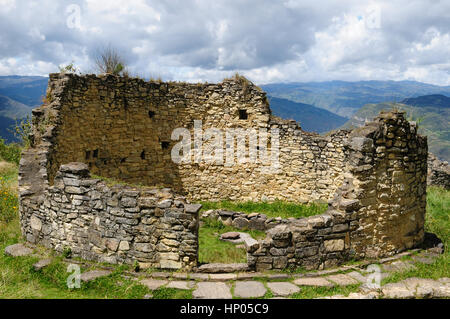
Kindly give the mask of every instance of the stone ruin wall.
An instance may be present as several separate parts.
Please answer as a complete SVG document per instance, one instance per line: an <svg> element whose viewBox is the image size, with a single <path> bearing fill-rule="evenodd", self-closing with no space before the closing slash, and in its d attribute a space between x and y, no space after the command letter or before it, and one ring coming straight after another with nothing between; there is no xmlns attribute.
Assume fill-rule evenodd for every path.
<svg viewBox="0 0 450 319"><path fill-rule="evenodd" d="M417 135L417 127L405 120L402 113L384 113L364 127L356 129L349 134L346 145L349 151L348 168L344 183L338 190L330 204L327 212L321 215L290 221L286 224L277 226L269 230L267 238L248 248L248 263L258 270L303 267L307 269L325 268L339 264L348 259L376 258L388 256L416 246L423 241L426 203L427 139Z"/></svg>
<svg viewBox="0 0 450 319"><path fill-rule="evenodd" d="M23 233L30 242L38 242L61 251L67 246L77 255L88 259L130 263L134 260L159 268L191 268L195 263L197 252L198 217L189 206L189 200L272 200L279 199L297 202L328 201L337 193L342 195L331 202L336 206L322 216L299 220L300 226L293 225L258 244L248 248L249 266L260 268L282 268L293 265L327 266L352 257L381 256L417 245L423 238L423 217L425 212L426 142L400 114L391 114L366 127L351 132L340 131L324 136L302 131L295 122L281 120L272 116L265 94L252 84L239 78L216 84L156 83L141 80L111 76L86 76L51 74L46 104L33 111L33 146L23 153L19 174L21 227ZM229 167L204 163L176 164L171 160L170 149L177 141L170 140L174 128L184 127L193 130L193 120L203 120L203 128L255 128L280 130L280 173L264 175L260 163L244 163ZM149 197L140 187L129 190L123 185L114 190L107 183L89 175L87 169L93 174L125 182L150 186L155 207L140 206L140 199ZM78 175L73 172L76 163L86 163ZM300 224L318 219L318 224L304 228ZM246 110L247 119L239 119L239 110ZM277 243L277 236L285 236L283 245ZM339 250L326 250L333 243ZM167 198L173 201L167 206Z"/></svg>
<svg viewBox="0 0 450 319"><path fill-rule="evenodd" d="M83 162L88 164L92 174L103 176L131 183L169 187L196 200L215 200L227 198L238 200L282 199L296 202L330 198L340 184L344 165L344 156L342 144L343 133L324 137L302 131L294 121L281 121L272 117L265 93L261 91L252 84L241 80L231 80L216 84L151 83L140 80L113 76L105 77L86 76L86 77L51 75L49 89L50 100L56 101L35 112L40 122L47 122L51 129L52 143L50 157L49 178L51 182L61 163ZM202 120L203 129L212 128L222 129L233 128L243 128L280 129L280 154L281 172L277 174L262 174L260 163L227 166L202 163L175 165L170 156L170 149L177 141L170 140L174 128L184 127L193 130L193 120ZM239 120L239 110L245 110L249 116L246 120Z"/></svg>

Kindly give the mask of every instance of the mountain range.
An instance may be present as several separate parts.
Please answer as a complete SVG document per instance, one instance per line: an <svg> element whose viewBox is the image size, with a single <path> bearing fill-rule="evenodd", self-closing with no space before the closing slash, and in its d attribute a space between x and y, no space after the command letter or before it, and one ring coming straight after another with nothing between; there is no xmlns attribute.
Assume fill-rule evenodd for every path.
<svg viewBox="0 0 450 319"><path fill-rule="evenodd" d="M291 83L273 83L260 86L267 92L273 114L283 118L296 120L304 130L324 133L341 127L348 128L364 124L365 121L374 117L383 109L400 108L407 112L408 119L415 120L419 123L420 132L428 136L430 150L443 160L450 160L450 134L449 130L450 108L450 86L440 86L411 81L362 81L358 82L331 81L327 82ZM31 114L31 109L41 104L42 98L45 94L48 82L48 77L30 76L14 76L0 76L0 136L9 142L17 141L10 130L14 127L16 120Z"/></svg>
<svg viewBox="0 0 450 319"><path fill-rule="evenodd" d="M303 130L320 133L324 133L336 129L345 124L349 119L338 115L321 108L316 107L312 105L290 101L290 100L269 96L270 107L274 115L286 119L292 119L300 123L300 125Z"/></svg>
<svg viewBox="0 0 450 319"><path fill-rule="evenodd" d="M271 96L311 105L325 109L340 116L350 118L360 108L366 104L372 103L393 102L398 102L406 98L413 98L426 95L435 94L450 96L450 86L440 86L412 81L362 81L356 82L334 81L326 82L286 83L274 83L260 86Z"/></svg>
<svg viewBox="0 0 450 319"><path fill-rule="evenodd" d="M428 95L415 98L407 98L398 103L388 102L373 104L366 104L356 112L353 116L342 128L352 128L356 126L364 125L364 122L373 119L382 110L387 110L396 109L405 111L408 120L417 122L419 127L419 133L428 136L428 142L429 150L439 158L450 162L450 97L442 95Z"/></svg>
<svg viewBox="0 0 450 319"><path fill-rule="evenodd" d="M47 88L48 78L36 76L21 76L14 75L10 76L0 76L0 137L4 139L8 142L18 141L11 131L16 123L16 121L31 115L31 109L41 104L42 98L45 94L46 88Z"/></svg>

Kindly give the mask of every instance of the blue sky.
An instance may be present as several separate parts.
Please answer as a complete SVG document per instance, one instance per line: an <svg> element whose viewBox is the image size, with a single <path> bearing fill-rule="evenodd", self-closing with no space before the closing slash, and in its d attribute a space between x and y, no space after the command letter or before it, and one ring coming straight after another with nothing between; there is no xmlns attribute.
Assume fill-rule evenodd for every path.
<svg viewBox="0 0 450 319"><path fill-rule="evenodd" d="M275 82L342 80L352 81L365 80L413 80L442 85L450 85L450 1L401 0L397 1L361 1L239 0L173 0L167 1L113 0L57 1L0 0L0 75L43 75L58 71L58 66L74 62L82 72L94 72L94 55L109 44L125 57L132 74L144 77L160 77L165 80L202 81L216 82L239 71L257 84Z"/></svg>

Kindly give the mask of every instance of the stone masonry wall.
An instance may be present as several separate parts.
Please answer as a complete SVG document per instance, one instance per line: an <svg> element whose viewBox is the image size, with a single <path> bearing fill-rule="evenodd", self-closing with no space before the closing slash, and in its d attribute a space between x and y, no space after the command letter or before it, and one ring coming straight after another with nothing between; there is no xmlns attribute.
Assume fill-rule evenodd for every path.
<svg viewBox="0 0 450 319"><path fill-rule="evenodd" d="M266 238L258 243L247 247L249 266L257 270L293 268L300 266L309 269L325 268L339 264L352 258L356 259L382 257L394 254L421 244L424 237L424 221L426 201L427 146L426 138L416 135L417 128L405 120L402 113L383 113L371 123L362 128L352 131L348 138L346 145L349 155L346 179L329 205L328 211L321 215L290 221L270 229Z"/></svg>
<svg viewBox="0 0 450 319"><path fill-rule="evenodd" d="M236 78L215 84L159 83L114 76L84 76L51 74L48 91L48 103L35 111L36 133L36 143L46 139L50 140L48 176L50 185L61 164L72 162L85 162L93 174L142 185L170 187L191 199L200 200L220 200L226 198L237 200L279 199L297 202L329 199L342 182L342 175L344 164L343 142L346 132L342 131L325 137L302 131L295 121L284 121L271 116L265 93L244 79ZM171 158L171 149L178 141L171 141L172 130L182 127L190 129L193 138L194 120L201 120L203 129L213 128L222 130L236 128L279 129L280 172L267 174L262 172L268 165L260 163L240 163L227 167L222 164L195 163L193 154L191 163L175 164ZM248 119L240 119L239 111L245 111ZM224 154L229 145L223 145Z"/></svg>
<svg viewBox="0 0 450 319"><path fill-rule="evenodd" d="M137 261L143 267L152 267L170 269L189 269L197 265L198 235L198 212L201 206L187 203L183 197L177 196L167 189L136 188L120 185L109 186L103 181L91 178L86 164L78 163L70 163L62 166L55 176L54 184L44 192L45 197L39 207L28 205L27 201L22 201L21 214L22 228L27 239L31 242L37 242L61 252L69 247L73 255L85 259L111 263L126 263L131 264Z"/></svg>

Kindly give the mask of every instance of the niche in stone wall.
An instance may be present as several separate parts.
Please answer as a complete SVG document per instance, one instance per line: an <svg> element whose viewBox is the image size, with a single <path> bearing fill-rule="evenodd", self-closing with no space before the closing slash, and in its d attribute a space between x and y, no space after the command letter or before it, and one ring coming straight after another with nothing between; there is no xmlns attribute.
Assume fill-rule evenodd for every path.
<svg viewBox="0 0 450 319"><path fill-rule="evenodd" d="M162 141L161 144L162 149L168 149L170 145L170 142L166 141Z"/></svg>
<svg viewBox="0 0 450 319"><path fill-rule="evenodd" d="M240 109L239 112L239 119L242 120L247 120L248 118L247 110L243 109Z"/></svg>

